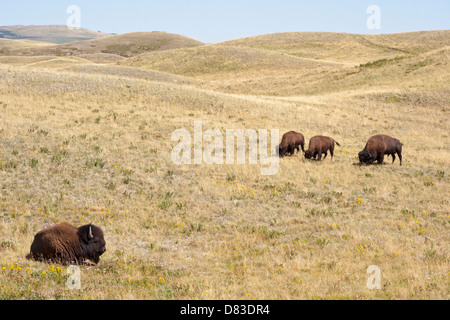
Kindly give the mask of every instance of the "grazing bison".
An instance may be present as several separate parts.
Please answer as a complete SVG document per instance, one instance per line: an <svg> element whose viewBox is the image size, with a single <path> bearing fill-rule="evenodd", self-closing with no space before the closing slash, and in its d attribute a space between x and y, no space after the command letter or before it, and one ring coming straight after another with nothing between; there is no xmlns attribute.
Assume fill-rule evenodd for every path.
<svg viewBox="0 0 450 320"><path fill-rule="evenodd" d="M309 144L309 149L304 152L305 158L308 159L314 158L315 160L318 155L318 161L322 161L322 154L326 154L323 160L327 157L329 150L331 155L331 160L333 160L335 144L341 145L332 138L323 136L316 136L311 138Z"/></svg>
<svg viewBox="0 0 450 320"><path fill-rule="evenodd" d="M400 165L402 165L402 148L403 144L397 139L386 135L379 134L374 136L369 139L363 151L359 152L358 156L361 164L371 164L376 161L380 164L382 164L384 160L384 155L392 155L393 159L392 163L394 163L396 158L395 154L397 154L400 160Z"/></svg>
<svg viewBox="0 0 450 320"><path fill-rule="evenodd" d="M278 148L280 157L284 157L286 154L290 155L294 155L296 148L299 153L301 147L303 152L304 150L305 140L303 134L293 131L291 131L283 135L282 140Z"/></svg>
<svg viewBox="0 0 450 320"><path fill-rule="evenodd" d="M31 246L30 253L26 258L42 261L50 261L63 264L82 264L88 259L97 264L102 254L106 251L105 246L105 242L102 230L98 227L91 224L77 228L65 222L40 231L37 233Z"/></svg>

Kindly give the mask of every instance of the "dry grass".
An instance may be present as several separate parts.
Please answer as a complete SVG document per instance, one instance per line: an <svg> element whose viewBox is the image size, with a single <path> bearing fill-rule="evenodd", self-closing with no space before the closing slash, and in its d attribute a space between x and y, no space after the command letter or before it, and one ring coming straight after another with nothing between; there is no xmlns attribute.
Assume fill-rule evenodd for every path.
<svg viewBox="0 0 450 320"><path fill-rule="evenodd" d="M441 31L434 31L416 32L381 35L368 35L341 33L323 32L294 32L270 34L247 38L244 38L221 43L219 45L248 47L280 52L300 57L307 58L345 63L346 64L362 64L376 60L392 58L401 55L416 53L423 53L435 49L444 47L450 44L449 36L450 30L443 30Z"/></svg>
<svg viewBox="0 0 450 320"><path fill-rule="evenodd" d="M248 76L255 73L268 72L272 74L277 71L283 71L298 72L307 69L310 73L312 69L325 66L330 67L335 67L336 63L325 63L284 54L271 51L251 48L214 45L207 45L194 48L183 48L177 50L147 53L119 62L119 64L132 66L147 69L158 70L187 76L198 77L208 76L223 79L225 75L244 75Z"/></svg>
<svg viewBox="0 0 450 320"><path fill-rule="evenodd" d="M204 81L202 88L229 93L278 96L317 95L353 90L371 90L373 86L388 88L398 87L414 90L420 86L430 86L421 90L447 89L450 80L448 72L435 72L448 69L450 44L447 31L421 33L393 34L390 42L388 36L373 36L325 33L297 33L275 34L241 39L223 43L175 50L145 53L129 59L121 60L116 64L192 77ZM406 41L412 42L415 34L422 40L420 45L411 45L408 52ZM298 49L312 54L317 46L321 56L301 54ZM426 36L430 38L429 44L424 40ZM344 62L339 56L346 57Z"/></svg>
<svg viewBox="0 0 450 320"><path fill-rule="evenodd" d="M35 41L31 40L16 40L0 38L0 54L3 55L7 55L11 54L11 51L27 50L33 48L45 47L51 45L51 43Z"/></svg>
<svg viewBox="0 0 450 320"><path fill-rule="evenodd" d="M17 25L15 26L0 26L0 34L2 38L11 39L31 39L38 42L59 43L58 44L76 41L81 41L100 38L110 36L110 34L101 33L81 28L79 29L71 29L64 25L33 25L29 26Z"/></svg>
<svg viewBox="0 0 450 320"><path fill-rule="evenodd" d="M203 45L202 42L180 35L162 32L136 32L117 35L112 35L90 40L78 41L56 45L54 44L49 44L45 46L30 46L26 48L20 47L16 49L10 45L4 50L0 54L9 55L19 54L22 55L46 55L67 56L93 54L100 54L117 55L123 57L135 56L145 52L175 49L175 48L194 47Z"/></svg>
<svg viewBox="0 0 450 320"><path fill-rule="evenodd" d="M391 61L374 60L337 85L335 77L353 66L317 61L306 61L299 58L261 49L226 48L214 45L190 49L181 49L143 56L144 70L134 64L137 58L131 58L129 66L82 64L59 69L18 65L4 60L0 70L0 284L2 299L449 299L449 286L449 142L448 128L450 91L448 85L448 52L445 46ZM328 159L321 163L307 161L300 155L282 159L276 176L262 176L258 165L173 165L170 156L174 143L169 140L174 129L185 128L192 132L194 122L202 119L205 128L280 129L280 133L295 129L309 138L317 134L331 135L340 143L333 162ZM108 249L97 267L82 267L82 289L72 291L66 288L65 268L25 260L35 233L47 225L63 221L78 225L93 223L103 227ZM368 138L375 133L387 133L404 142L404 164L363 167L353 165ZM381 267L381 290L369 290L366 286L370 264ZM248 90L220 87L224 84L241 84L245 76L259 85L246 84ZM300 76L319 81L305 95L307 83L296 89ZM292 88L285 92L279 80L284 73L288 74L285 84ZM300 68L289 71L289 66L298 63ZM181 57L186 63L172 64ZM258 76L275 81L258 81Z"/></svg>

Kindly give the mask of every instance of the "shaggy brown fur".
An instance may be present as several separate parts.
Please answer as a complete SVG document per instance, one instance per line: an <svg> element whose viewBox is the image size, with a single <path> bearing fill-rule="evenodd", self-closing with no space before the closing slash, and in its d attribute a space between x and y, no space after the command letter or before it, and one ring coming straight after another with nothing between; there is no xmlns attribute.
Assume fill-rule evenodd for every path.
<svg viewBox="0 0 450 320"><path fill-rule="evenodd" d="M340 144L330 137L322 136L316 136L311 138L309 144L309 149L305 151L304 155L306 159L315 159L318 155L318 161L322 161L322 154L326 154L323 160L327 157L329 150L331 155L331 160L333 160L335 144L340 145Z"/></svg>
<svg viewBox="0 0 450 320"><path fill-rule="evenodd" d="M83 264L87 258L97 264L101 255L106 251L105 246L105 242L102 230L94 225L88 225L77 228L65 222L40 231L36 235L30 249L30 253L27 258L41 261L65 264Z"/></svg>
<svg viewBox="0 0 450 320"><path fill-rule="evenodd" d="M358 154L359 158L361 164L371 164L376 161L380 164L382 164L384 160L384 155L392 155L393 159L392 163L394 163L396 158L396 153L400 160L400 165L402 165L402 148L403 144L397 139L386 135L379 134L374 136L369 139L363 151Z"/></svg>
<svg viewBox="0 0 450 320"><path fill-rule="evenodd" d="M295 152L295 150L300 151L300 146L303 152L304 150L305 140L303 134L293 131L291 131L283 135L282 140L279 146L279 157L283 157L288 154L289 155L293 155Z"/></svg>

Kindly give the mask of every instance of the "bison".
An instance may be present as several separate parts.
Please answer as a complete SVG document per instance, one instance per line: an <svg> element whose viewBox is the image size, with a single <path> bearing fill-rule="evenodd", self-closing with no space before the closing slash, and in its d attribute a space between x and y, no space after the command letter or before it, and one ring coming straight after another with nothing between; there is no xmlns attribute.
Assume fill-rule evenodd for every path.
<svg viewBox="0 0 450 320"><path fill-rule="evenodd" d="M330 137L322 136L316 136L311 138L309 144L309 149L304 152L305 159L315 159L318 155L318 161L322 161L322 154L326 154L323 160L327 157L329 150L331 155L331 160L333 160L335 144L340 145L340 144Z"/></svg>
<svg viewBox="0 0 450 320"><path fill-rule="evenodd" d="M102 230L97 226L90 224L77 228L64 222L40 231L36 235L30 249L30 253L27 258L39 261L49 261L62 264L81 264L85 263L87 259L98 265L101 255L106 251L104 238Z"/></svg>
<svg viewBox="0 0 450 320"><path fill-rule="evenodd" d="M284 157L286 154L291 155L295 154L295 150L300 151L300 146L303 152L304 150L305 140L303 134L294 131L290 131L290 132L284 134L282 138L282 140L278 148L280 157Z"/></svg>
<svg viewBox="0 0 450 320"><path fill-rule="evenodd" d="M402 148L403 144L397 139L386 135L379 134L371 137L368 141L363 151L359 152L358 157L359 155L360 164L371 164L376 161L380 164L382 164L384 160L384 155L392 155L393 159L392 163L394 163L396 158L396 153L400 160L400 165L402 165Z"/></svg>

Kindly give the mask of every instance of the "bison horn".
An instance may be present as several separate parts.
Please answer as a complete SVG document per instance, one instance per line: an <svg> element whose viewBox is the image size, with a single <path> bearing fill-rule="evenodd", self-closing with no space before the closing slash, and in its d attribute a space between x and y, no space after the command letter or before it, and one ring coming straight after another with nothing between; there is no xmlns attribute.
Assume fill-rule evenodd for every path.
<svg viewBox="0 0 450 320"><path fill-rule="evenodd" d="M88 234L89 239L93 239L92 228L91 224L89 227L89 236Z"/></svg>

